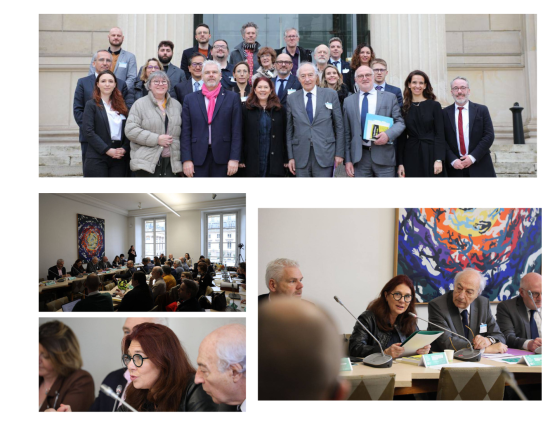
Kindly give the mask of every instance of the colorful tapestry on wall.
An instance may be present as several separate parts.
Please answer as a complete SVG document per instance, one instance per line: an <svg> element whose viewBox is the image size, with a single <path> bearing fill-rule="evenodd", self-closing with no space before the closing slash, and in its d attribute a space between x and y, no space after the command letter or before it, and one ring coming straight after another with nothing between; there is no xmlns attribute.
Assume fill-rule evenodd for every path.
<svg viewBox="0 0 550 435"><path fill-rule="evenodd" d="M106 220L79 214L77 214L77 239L78 257L83 260L84 263L90 262L95 255L100 259L105 255L105 221Z"/></svg>
<svg viewBox="0 0 550 435"><path fill-rule="evenodd" d="M517 296L521 277L528 272L541 272L542 258L542 208L498 208L492 209L470 208L407 208L398 210L396 230L397 258L396 273L406 275L414 281L417 302L427 302L453 289L454 275L468 266L481 271L486 279L486 286L482 295L494 302L501 301Z"/></svg>

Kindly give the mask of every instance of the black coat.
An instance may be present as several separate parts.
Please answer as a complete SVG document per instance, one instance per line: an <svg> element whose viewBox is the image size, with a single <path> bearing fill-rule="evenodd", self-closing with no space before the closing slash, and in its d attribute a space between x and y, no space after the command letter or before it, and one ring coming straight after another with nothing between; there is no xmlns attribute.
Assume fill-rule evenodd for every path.
<svg viewBox="0 0 550 435"><path fill-rule="evenodd" d="M263 109L255 108L251 110L243 106L243 148L241 162L245 164L244 173L246 177L259 177L259 147L260 135L259 127L260 117ZM269 153L269 161L268 174L272 176L285 176L286 170L283 165L288 163L286 140L286 110L282 107L280 110L270 109L271 123L271 130L270 137L271 141Z"/></svg>
<svg viewBox="0 0 550 435"><path fill-rule="evenodd" d="M174 91L176 95L176 98L180 103L183 107L183 101L186 95L190 94L194 92L191 78L185 82L183 82L179 83L175 86Z"/></svg>
<svg viewBox="0 0 550 435"><path fill-rule="evenodd" d="M118 386L121 386L123 392L128 380L123 376L127 369L125 368L121 368L108 374L102 383L108 385L115 393ZM93 404L89 410L91 412L112 412L116 400L105 394L100 392L96 398Z"/></svg>
<svg viewBox="0 0 550 435"><path fill-rule="evenodd" d="M189 59L192 57L193 53L199 52L198 44L192 47L185 50L182 55L181 63L180 67L185 73L187 80L191 79L191 74L189 71ZM212 60L211 50L213 46L209 45L208 50L207 60Z"/></svg>
<svg viewBox="0 0 550 435"><path fill-rule="evenodd" d="M57 279L61 278L58 273L57 265L54 265L48 269L47 279L50 280ZM66 275L66 269L64 266L62 269L62 274L65 275Z"/></svg>
<svg viewBox="0 0 550 435"><path fill-rule="evenodd" d="M134 261L135 263L136 256L133 252L132 254L132 249L129 249L128 254L128 261Z"/></svg>
<svg viewBox="0 0 550 435"><path fill-rule="evenodd" d="M191 298L186 301L179 301L181 302L179 306L177 307L176 311L179 312L203 312L206 310L205 309L201 307L197 299L195 298Z"/></svg>
<svg viewBox="0 0 550 435"><path fill-rule="evenodd" d="M146 87L145 88L145 83L141 80L136 80L134 83L134 95L135 101L147 95L148 91Z"/></svg>
<svg viewBox="0 0 550 435"><path fill-rule="evenodd" d="M122 299L117 311L120 312L143 312L150 311L154 306L151 292L148 286L139 287L139 286L132 290L127 293Z"/></svg>
<svg viewBox="0 0 550 435"><path fill-rule="evenodd" d="M208 273L201 275L201 277L198 282L199 288L198 292L196 296L197 300L201 296L206 294L206 288L209 287L213 287L213 281L212 276Z"/></svg>

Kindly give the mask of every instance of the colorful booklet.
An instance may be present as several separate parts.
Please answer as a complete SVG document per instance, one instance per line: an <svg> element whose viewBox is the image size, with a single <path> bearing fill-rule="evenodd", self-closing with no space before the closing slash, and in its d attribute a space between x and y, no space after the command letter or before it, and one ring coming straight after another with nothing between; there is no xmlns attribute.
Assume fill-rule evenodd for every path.
<svg viewBox="0 0 550 435"><path fill-rule="evenodd" d="M363 133L363 139L368 141L372 140L376 140L375 136L389 129L393 126L393 119L389 117L381 116L380 115L366 114L365 130Z"/></svg>

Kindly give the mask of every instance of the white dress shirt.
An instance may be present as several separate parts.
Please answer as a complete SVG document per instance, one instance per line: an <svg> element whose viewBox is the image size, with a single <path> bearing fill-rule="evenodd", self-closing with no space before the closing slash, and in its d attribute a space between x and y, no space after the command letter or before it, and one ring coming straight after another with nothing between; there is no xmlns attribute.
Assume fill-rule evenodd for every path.
<svg viewBox="0 0 550 435"><path fill-rule="evenodd" d="M241 413L242 412L246 412L246 398L243 403L240 406Z"/></svg>
<svg viewBox="0 0 550 435"><path fill-rule="evenodd" d="M316 98L317 86L316 86L310 91L312 94L312 98L311 96L312 104L312 108L313 118L315 118L316 106ZM307 92L304 88L303 93L304 91L304 103L305 107L307 107L308 97L307 98L308 90Z"/></svg>
<svg viewBox="0 0 550 435"><path fill-rule="evenodd" d="M340 59L333 59L331 56L330 60L333 65L337 68L340 73L341 73L342 67L342 60ZM335 65L333 64L337 62L339 63Z"/></svg>
<svg viewBox="0 0 550 435"><path fill-rule="evenodd" d="M468 154L469 150L469 100L463 107L462 114L463 134L466 151L466 155L468 155L474 164L476 160L473 156ZM460 149L459 122L458 123L460 110L459 112L458 106L455 102L455 115L456 135L459 153L462 158L462 155ZM450 164L454 164L457 159Z"/></svg>
<svg viewBox="0 0 550 435"><path fill-rule="evenodd" d="M111 140L116 141L120 141L122 134L122 123L127 118L123 115L111 109L111 104L108 104L103 101L104 106L106 111L109 123L110 130L111 136Z"/></svg>

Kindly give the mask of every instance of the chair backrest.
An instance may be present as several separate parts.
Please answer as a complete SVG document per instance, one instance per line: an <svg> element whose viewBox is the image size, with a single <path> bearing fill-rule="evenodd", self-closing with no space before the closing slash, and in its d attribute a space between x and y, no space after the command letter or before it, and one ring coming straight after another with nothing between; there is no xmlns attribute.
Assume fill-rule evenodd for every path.
<svg viewBox="0 0 550 435"><path fill-rule="evenodd" d="M65 297L60 298L53 301L47 304L48 310L54 312L61 308L64 304L68 303L68 299L65 295Z"/></svg>
<svg viewBox="0 0 550 435"><path fill-rule="evenodd" d="M371 376L367 376L359 380L352 382L352 390L348 400L393 400L395 387L395 373L390 374L383 374Z"/></svg>
<svg viewBox="0 0 550 435"><path fill-rule="evenodd" d="M506 377L503 367L488 367L480 368L476 367L468 368L454 368L444 367L441 370L437 393L437 400L503 400Z"/></svg>
<svg viewBox="0 0 550 435"><path fill-rule="evenodd" d="M108 291L112 290L116 285L116 284L112 282L110 283L105 285L105 290Z"/></svg>
<svg viewBox="0 0 550 435"><path fill-rule="evenodd" d="M75 294L83 293L84 292L85 280L77 280L72 282L72 293Z"/></svg>

